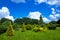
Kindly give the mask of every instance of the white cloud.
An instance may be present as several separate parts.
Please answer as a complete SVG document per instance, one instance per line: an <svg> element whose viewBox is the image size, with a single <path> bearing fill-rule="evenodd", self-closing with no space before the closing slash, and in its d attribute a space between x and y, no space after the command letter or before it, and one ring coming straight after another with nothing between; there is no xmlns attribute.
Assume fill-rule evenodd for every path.
<svg viewBox="0 0 60 40"><path fill-rule="evenodd" d="M51 8L53 16L55 13L56 15L56 12L54 8Z"/></svg>
<svg viewBox="0 0 60 40"><path fill-rule="evenodd" d="M49 16L51 20L56 21L60 18L60 14L58 14L52 15L52 14Z"/></svg>
<svg viewBox="0 0 60 40"><path fill-rule="evenodd" d="M0 18L7 18L13 21L14 20L13 16L10 16L10 13L8 8L6 7L2 7L2 9L0 9Z"/></svg>
<svg viewBox="0 0 60 40"><path fill-rule="evenodd" d="M56 5L58 2L58 0L49 0L46 2L50 5Z"/></svg>
<svg viewBox="0 0 60 40"><path fill-rule="evenodd" d="M50 21L48 18L44 17L43 18L43 19L45 23L49 23Z"/></svg>
<svg viewBox="0 0 60 40"><path fill-rule="evenodd" d="M29 18L34 19L38 19L38 21L41 14L40 12L30 12L28 16Z"/></svg>
<svg viewBox="0 0 60 40"><path fill-rule="evenodd" d="M3 6L1 10L0 8L0 18L4 17L9 15L10 13L8 9L9 8L4 7Z"/></svg>
<svg viewBox="0 0 60 40"><path fill-rule="evenodd" d="M55 12L57 11L53 8L51 8L52 12L53 13L49 15L50 19L56 21L60 18L60 14Z"/></svg>
<svg viewBox="0 0 60 40"><path fill-rule="evenodd" d="M55 17L60 17L60 14L55 14Z"/></svg>
<svg viewBox="0 0 60 40"><path fill-rule="evenodd" d="M38 3L38 4L42 3L46 3L50 5L60 5L59 2L60 4L60 0L36 0L34 1Z"/></svg>
<svg viewBox="0 0 60 40"><path fill-rule="evenodd" d="M52 12L52 14L49 15L49 17L50 19L47 18L42 15L44 17L42 17L44 22L47 23L49 23L51 21L56 21L60 18L60 14L55 12L55 9L53 8L51 8ZM41 14L38 10L37 12L29 12L29 13L28 17L32 19L38 19L39 21L40 16L42 13ZM54 12L55 13L53 13L53 12Z"/></svg>
<svg viewBox="0 0 60 40"><path fill-rule="evenodd" d="M25 0L11 0L12 2L19 3L25 3Z"/></svg>
<svg viewBox="0 0 60 40"><path fill-rule="evenodd" d="M5 18L9 19L13 21L14 21L14 20L13 16L6 16Z"/></svg>
<svg viewBox="0 0 60 40"><path fill-rule="evenodd" d="M36 12L29 12L29 13L28 17L32 19L38 19L39 21L41 13L38 11ZM47 18L45 17L44 17L42 17L44 22L47 23L51 21ZM42 16L43 16L43 15L42 14Z"/></svg>
<svg viewBox="0 0 60 40"><path fill-rule="evenodd" d="M53 11L55 11L55 9L53 8L50 9Z"/></svg>
<svg viewBox="0 0 60 40"><path fill-rule="evenodd" d="M55 14L57 12L53 11L52 10L52 14Z"/></svg>
<svg viewBox="0 0 60 40"><path fill-rule="evenodd" d="M57 20L55 16L53 15L51 15L49 16L51 20L56 21Z"/></svg>
<svg viewBox="0 0 60 40"><path fill-rule="evenodd" d="M35 2L40 4L41 3L48 1L46 0L35 0Z"/></svg>

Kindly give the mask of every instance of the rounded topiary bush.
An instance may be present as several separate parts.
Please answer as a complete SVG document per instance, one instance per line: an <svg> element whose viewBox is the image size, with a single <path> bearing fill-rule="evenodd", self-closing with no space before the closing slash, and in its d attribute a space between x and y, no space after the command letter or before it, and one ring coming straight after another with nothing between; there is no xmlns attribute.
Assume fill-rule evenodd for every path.
<svg viewBox="0 0 60 40"><path fill-rule="evenodd" d="M46 30L44 28L40 27L41 28L35 27L34 30L36 32L45 32Z"/></svg>
<svg viewBox="0 0 60 40"><path fill-rule="evenodd" d="M55 27L48 27L49 30L55 30L57 28Z"/></svg>
<svg viewBox="0 0 60 40"><path fill-rule="evenodd" d="M19 30L20 29L20 25L19 25L16 23L13 24L13 29L15 30Z"/></svg>
<svg viewBox="0 0 60 40"><path fill-rule="evenodd" d="M40 26L39 31L42 31L45 30L41 27Z"/></svg>
<svg viewBox="0 0 60 40"><path fill-rule="evenodd" d="M34 30L34 32L38 32L38 27L35 27Z"/></svg>
<svg viewBox="0 0 60 40"><path fill-rule="evenodd" d="M29 23L26 27L27 30L31 30L33 28Z"/></svg>
<svg viewBox="0 0 60 40"><path fill-rule="evenodd" d="M52 24L53 25L48 26L48 29L51 30L55 30L56 29L56 25Z"/></svg>

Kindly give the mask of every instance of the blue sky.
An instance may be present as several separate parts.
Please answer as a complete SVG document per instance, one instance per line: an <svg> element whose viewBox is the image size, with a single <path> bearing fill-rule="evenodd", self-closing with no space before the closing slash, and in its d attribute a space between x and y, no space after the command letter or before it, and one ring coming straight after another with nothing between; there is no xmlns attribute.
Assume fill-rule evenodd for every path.
<svg viewBox="0 0 60 40"><path fill-rule="evenodd" d="M0 18L4 18L3 17L13 20L15 20L17 18L28 17L32 19L38 19L39 20L40 15L42 15L44 22L49 22L53 20L56 21L60 18L60 3L59 5L60 1L60 0L0 0Z"/></svg>

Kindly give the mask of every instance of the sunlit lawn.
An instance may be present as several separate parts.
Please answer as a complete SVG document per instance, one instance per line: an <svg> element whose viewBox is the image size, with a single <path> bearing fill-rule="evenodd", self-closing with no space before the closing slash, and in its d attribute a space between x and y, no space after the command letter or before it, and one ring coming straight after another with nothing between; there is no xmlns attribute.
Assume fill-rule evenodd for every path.
<svg viewBox="0 0 60 40"><path fill-rule="evenodd" d="M6 33L0 35L0 40L60 40L60 28L55 29L57 30L48 30L44 32L34 32L33 30L29 30L28 32L28 30L24 32L21 32L21 30L15 31L14 32L14 36L9 37L9 36L6 35Z"/></svg>

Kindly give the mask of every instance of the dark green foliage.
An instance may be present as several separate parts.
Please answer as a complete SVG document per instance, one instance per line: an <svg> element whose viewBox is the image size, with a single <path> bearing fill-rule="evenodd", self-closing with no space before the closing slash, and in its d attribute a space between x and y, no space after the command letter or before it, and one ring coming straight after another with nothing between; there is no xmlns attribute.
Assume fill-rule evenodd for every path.
<svg viewBox="0 0 60 40"><path fill-rule="evenodd" d="M57 27L60 27L60 18L57 22Z"/></svg>
<svg viewBox="0 0 60 40"><path fill-rule="evenodd" d="M5 33L8 27L9 21L5 21L0 27L0 34L3 33Z"/></svg>
<svg viewBox="0 0 60 40"><path fill-rule="evenodd" d="M56 24L57 27L60 27L60 24Z"/></svg>
<svg viewBox="0 0 60 40"><path fill-rule="evenodd" d="M60 23L59 25L60 21L60 18L58 21L52 21L48 24L53 25L56 27L60 27Z"/></svg>
<svg viewBox="0 0 60 40"><path fill-rule="evenodd" d="M1 24L5 22L6 21L11 21L9 22L13 23L12 20L6 18L2 18L0 21L1 21Z"/></svg>
<svg viewBox="0 0 60 40"><path fill-rule="evenodd" d="M19 30L20 29L20 25L19 25L16 23L13 24L13 29L15 30Z"/></svg>
<svg viewBox="0 0 60 40"><path fill-rule="evenodd" d="M42 15L40 15L39 25L43 25L43 22Z"/></svg>
<svg viewBox="0 0 60 40"><path fill-rule="evenodd" d="M38 24L39 24L37 19L32 19L30 20L31 22L30 23L31 25Z"/></svg>
<svg viewBox="0 0 60 40"><path fill-rule="evenodd" d="M30 24L34 25L32 24L38 24L38 20L36 19L32 19L24 17L25 18L19 18L14 21L14 23L21 24L25 23L25 25Z"/></svg>
<svg viewBox="0 0 60 40"><path fill-rule="evenodd" d="M56 24L48 24L48 29L51 30L55 30L56 28Z"/></svg>
<svg viewBox="0 0 60 40"><path fill-rule="evenodd" d="M57 28L55 27L48 27L49 30L55 30Z"/></svg>
<svg viewBox="0 0 60 40"><path fill-rule="evenodd" d="M27 24L25 25L30 24L31 20L30 22L31 19L29 18L23 17L25 18L22 18L23 23Z"/></svg>
<svg viewBox="0 0 60 40"><path fill-rule="evenodd" d="M25 23L26 24L30 24L31 20L30 18L17 18L14 22L14 23L21 24Z"/></svg>
<svg viewBox="0 0 60 40"><path fill-rule="evenodd" d="M57 22L57 24L60 24L60 18Z"/></svg>
<svg viewBox="0 0 60 40"><path fill-rule="evenodd" d="M22 19L18 18L13 22L19 24L23 24L23 23Z"/></svg>
<svg viewBox="0 0 60 40"><path fill-rule="evenodd" d="M55 21L51 21L50 24L57 24L57 22Z"/></svg>
<svg viewBox="0 0 60 40"><path fill-rule="evenodd" d="M1 24L1 18L0 20L0 26Z"/></svg>
<svg viewBox="0 0 60 40"><path fill-rule="evenodd" d="M26 26L27 31L28 30L32 30L33 26L29 24Z"/></svg>
<svg viewBox="0 0 60 40"><path fill-rule="evenodd" d="M1 28L0 29L0 34L2 34L6 32L6 30Z"/></svg>

